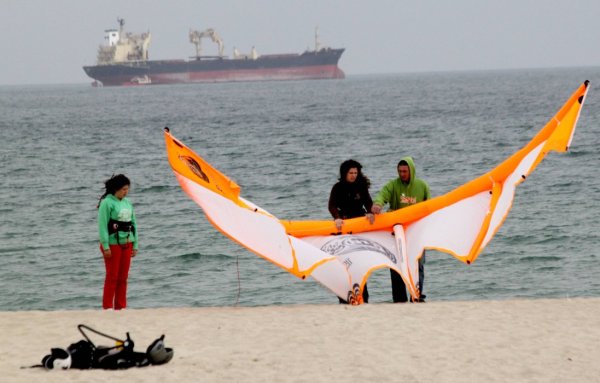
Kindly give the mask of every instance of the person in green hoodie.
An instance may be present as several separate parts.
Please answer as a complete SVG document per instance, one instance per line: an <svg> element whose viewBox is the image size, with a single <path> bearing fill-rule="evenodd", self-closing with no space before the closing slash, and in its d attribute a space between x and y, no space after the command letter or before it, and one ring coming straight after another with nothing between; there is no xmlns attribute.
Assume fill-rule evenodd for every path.
<svg viewBox="0 0 600 383"><path fill-rule="evenodd" d="M130 186L130 181L124 174L118 174L105 181L105 192L100 199L98 206L98 225L100 241L100 250L102 251L106 270L106 275L103 292L103 309L113 309L117 310L124 309L127 303L127 283L131 260L137 254L138 246L138 234L136 220L133 207L127 196Z"/></svg>
<svg viewBox="0 0 600 383"><path fill-rule="evenodd" d="M416 172L414 162L412 157L403 157L399 162L397 166L397 170L399 177L388 182L375 197L373 201L372 213L376 214L380 214L385 205L389 203L389 211L393 211L430 199L430 192L428 184L423 180L416 177ZM408 299L405 285L401 277L397 272L390 270L391 274L392 292L394 303L407 302ZM421 294L419 301L424 302L425 297L422 293L423 291L425 252L419 261L419 290Z"/></svg>

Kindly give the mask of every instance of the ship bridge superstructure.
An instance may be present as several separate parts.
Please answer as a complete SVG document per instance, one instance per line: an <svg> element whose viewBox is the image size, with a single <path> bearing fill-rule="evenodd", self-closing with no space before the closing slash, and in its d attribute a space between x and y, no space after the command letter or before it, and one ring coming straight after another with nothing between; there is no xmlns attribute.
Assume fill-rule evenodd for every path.
<svg viewBox="0 0 600 383"><path fill-rule="evenodd" d="M105 30L105 44L99 47L97 59L98 65L103 65L136 61L146 61L149 59L148 54L148 49L151 39L151 34L149 31L141 34L125 33L124 28L125 20L118 17L119 30L113 29Z"/></svg>

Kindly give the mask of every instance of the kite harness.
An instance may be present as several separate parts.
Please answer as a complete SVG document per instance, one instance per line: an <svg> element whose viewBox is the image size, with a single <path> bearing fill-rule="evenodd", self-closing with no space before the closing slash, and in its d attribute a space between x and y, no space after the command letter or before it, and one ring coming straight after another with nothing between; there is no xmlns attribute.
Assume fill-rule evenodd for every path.
<svg viewBox="0 0 600 383"><path fill-rule="evenodd" d="M117 244L119 244L119 237L118 232L124 232L128 233L128 239L130 238L131 234L135 232L135 228L131 222L119 221L110 219L108 223L108 233L111 234L117 233L116 237L117 241Z"/></svg>

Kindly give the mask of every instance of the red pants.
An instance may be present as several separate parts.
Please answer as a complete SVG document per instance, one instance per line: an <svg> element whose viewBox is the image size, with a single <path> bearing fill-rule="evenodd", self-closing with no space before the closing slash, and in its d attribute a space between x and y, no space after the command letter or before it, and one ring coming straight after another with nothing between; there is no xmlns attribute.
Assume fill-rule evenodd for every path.
<svg viewBox="0 0 600 383"><path fill-rule="evenodd" d="M116 310L122 309L126 307L127 283L131 260L132 251L133 247L131 243L120 245L109 245L111 252L110 258L104 257L106 272L106 276L103 293L103 309L108 309L113 308Z"/></svg>

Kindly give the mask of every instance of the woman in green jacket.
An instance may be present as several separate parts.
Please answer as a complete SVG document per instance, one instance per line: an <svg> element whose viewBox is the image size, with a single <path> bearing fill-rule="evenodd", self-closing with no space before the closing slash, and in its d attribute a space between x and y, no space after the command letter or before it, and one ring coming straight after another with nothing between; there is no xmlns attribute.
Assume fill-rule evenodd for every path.
<svg viewBox="0 0 600 383"><path fill-rule="evenodd" d="M100 248L103 254L106 270L106 275L103 293L103 308L119 310L126 307L126 300L127 282L131 259L136 256L138 247L138 235L136 221L133 207L127 196L130 186L130 181L124 174L119 174L105 181L106 190L98 205L98 223L100 242Z"/></svg>

